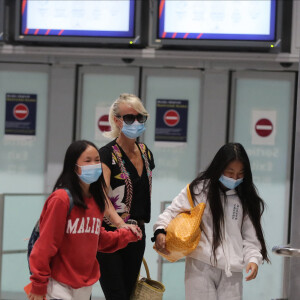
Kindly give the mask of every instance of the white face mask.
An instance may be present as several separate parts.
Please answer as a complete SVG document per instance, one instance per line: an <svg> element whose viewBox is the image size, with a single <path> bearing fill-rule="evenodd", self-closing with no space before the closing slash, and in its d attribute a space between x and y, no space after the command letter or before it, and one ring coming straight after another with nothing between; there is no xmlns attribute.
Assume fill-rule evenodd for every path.
<svg viewBox="0 0 300 300"><path fill-rule="evenodd" d="M89 165L78 166L80 165L76 165L81 168L81 175L77 174L82 181L88 184L90 184L97 181L102 173L102 170L101 163L97 164Z"/></svg>

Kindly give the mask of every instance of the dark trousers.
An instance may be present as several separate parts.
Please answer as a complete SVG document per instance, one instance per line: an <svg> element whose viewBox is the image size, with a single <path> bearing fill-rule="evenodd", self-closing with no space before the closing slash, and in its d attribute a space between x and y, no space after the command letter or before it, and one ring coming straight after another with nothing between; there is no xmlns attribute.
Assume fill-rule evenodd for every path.
<svg viewBox="0 0 300 300"><path fill-rule="evenodd" d="M98 253L97 257L100 267L100 283L106 300L129 300L137 279L140 270L145 248L145 233L144 228L142 228L143 234L143 239L137 242L129 243L127 247L112 253Z"/></svg>

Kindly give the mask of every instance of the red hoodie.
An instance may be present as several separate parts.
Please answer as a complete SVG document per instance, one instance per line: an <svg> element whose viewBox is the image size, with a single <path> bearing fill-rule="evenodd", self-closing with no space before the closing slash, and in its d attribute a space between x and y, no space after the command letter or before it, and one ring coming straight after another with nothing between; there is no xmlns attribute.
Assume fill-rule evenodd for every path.
<svg viewBox="0 0 300 300"><path fill-rule="evenodd" d="M49 276L50 277L75 289L91 285L98 281L100 277L100 271L98 262L96 258L97 251L106 252L110 253L127 246L129 242L138 241L137 236L127 229L121 229L110 232L107 231L101 226L103 215L93 198L85 198L84 200L88 207L87 209L77 206L73 207L70 214L68 216L69 204L69 200L66 190L60 189L52 193L45 203L40 219L40 236L36 242L31 253L29 262L32 275L30 278L32 282L32 286L31 293L42 295L46 294Z"/></svg>

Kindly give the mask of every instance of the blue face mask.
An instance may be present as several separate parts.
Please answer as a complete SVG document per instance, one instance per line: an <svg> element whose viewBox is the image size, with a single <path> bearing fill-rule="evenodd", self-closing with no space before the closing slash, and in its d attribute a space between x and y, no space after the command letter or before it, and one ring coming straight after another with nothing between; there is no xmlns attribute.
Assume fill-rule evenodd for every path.
<svg viewBox="0 0 300 300"><path fill-rule="evenodd" d="M102 173L102 169L101 164L100 162L99 164L87 165L82 166L76 165L81 168L81 175L77 174L81 180L87 184L90 184L97 181Z"/></svg>
<svg viewBox="0 0 300 300"><path fill-rule="evenodd" d="M123 126L121 131L122 131L125 136L131 139L134 139L140 136L146 129L145 125L144 123L140 123L136 121L133 124L129 125L124 122L123 121Z"/></svg>
<svg viewBox="0 0 300 300"><path fill-rule="evenodd" d="M219 178L219 181L226 187L231 190L236 188L239 184L243 182L243 178L241 178L237 180L235 180L231 178L227 177L223 175Z"/></svg>

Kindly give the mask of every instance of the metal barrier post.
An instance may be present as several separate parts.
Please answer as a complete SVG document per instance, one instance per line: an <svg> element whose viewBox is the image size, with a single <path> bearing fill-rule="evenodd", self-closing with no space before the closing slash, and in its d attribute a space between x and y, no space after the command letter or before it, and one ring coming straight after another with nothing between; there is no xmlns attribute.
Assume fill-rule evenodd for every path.
<svg viewBox="0 0 300 300"><path fill-rule="evenodd" d="M275 254L286 257L292 257L297 258L295 257L300 257L300 249L294 248L288 245L284 246L275 246L272 248L272 252ZM288 300L286 299L273 299L276 300Z"/></svg>
<svg viewBox="0 0 300 300"><path fill-rule="evenodd" d="M272 252L278 255L289 257L300 257L300 249L293 248L287 245L288 246L275 246L272 248Z"/></svg>

